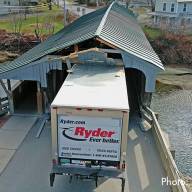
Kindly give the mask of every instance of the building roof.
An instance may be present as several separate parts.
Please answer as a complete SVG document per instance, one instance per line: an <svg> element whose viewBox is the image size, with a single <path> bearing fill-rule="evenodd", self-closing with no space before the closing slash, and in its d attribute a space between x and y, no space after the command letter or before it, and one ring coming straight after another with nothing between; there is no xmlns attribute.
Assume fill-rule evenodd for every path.
<svg viewBox="0 0 192 192"><path fill-rule="evenodd" d="M103 109L124 110L129 110L125 74L124 70L122 66L112 66L101 64L92 63L88 64L74 65L72 69L72 73L68 75L66 79L55 98L51 106L64 107L75 107Z"/></svg>
<svg viewBox="0 0 192 192"><path fill-rule="evenodd" d="M132 13L124 7L120 5L116 2L113 2L110 6L103 8L97 10L81 17L69 25L50 37L45 41L28 51L18 58L11 62L4 65L0 65L0 74L26 65L47 55L87 40L92 39L96 37L105 41L124 51L134 55L159 67L163 69L163 66L159 58L152 48L141 28L138 24Z"/></svg>

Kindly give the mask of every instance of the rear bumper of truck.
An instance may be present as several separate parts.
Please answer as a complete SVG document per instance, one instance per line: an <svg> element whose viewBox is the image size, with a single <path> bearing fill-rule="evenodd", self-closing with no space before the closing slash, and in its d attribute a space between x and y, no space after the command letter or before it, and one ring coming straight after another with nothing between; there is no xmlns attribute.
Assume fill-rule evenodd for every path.
<svg viewBox="0 0 192 192"><path fill-rule="evenodd" d="M97 181L99 177L121 179L122 183L122 192L124 191L125 181L125 171L123 170L113 168L109 168L105 167L105 168L96 167L70 166L70 165L68 166L54 165L50 174L50 186L53 186L55 175L68 175L72 177L73 176L83 176L85 177L94 179L96 183L96 188L97 186Z"/></svg>
<svg viewBox="0 0 192 192"><path fill-rule="evenodd" d="M98 175L100 177L118 177L118 176L123 174L125 172L119 169L111 168L104 167L106 168L95 167L73 166L65 166L57 165L52 167L52 172L56 174L64 174L79 175L83 175L87 176L92 175Z"/></svg>

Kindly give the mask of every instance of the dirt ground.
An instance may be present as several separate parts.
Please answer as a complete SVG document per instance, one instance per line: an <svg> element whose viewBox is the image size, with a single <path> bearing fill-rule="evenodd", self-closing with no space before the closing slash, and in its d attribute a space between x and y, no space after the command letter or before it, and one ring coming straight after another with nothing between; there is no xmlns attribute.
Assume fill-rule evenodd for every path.
<svg viewBox="0 0 192 192"><path fill-rule="evenodd" d="M19 56L18 55L18 54L11 53L6 51L0 51L0 63L5 63L3 62L11 61Z"/></svg>
<svg viewBox="0 0 192 192"><path fill-rule="evenodd" d="M165 85L169 86L169 85L179 89L192 90L192 68L190 68L186 66L179 67L175 65L170 65L172 66L165 67L165 71L159 74L157 78L157 82L159 82Z"/></svg>
<svg viewBox="0 0 192 192"><path fill-rule="evenodd" d="M188 176L182 176L182 178L186 183L187 190L190 192L192 191L192 178L191 178Z"/></svg>
<svg viewBox="0 0 192 192"><path fill-rule="evenodd" d="M134 8L132 9L133 11L137 16L137 21L142 25L151 25L153 21L152 17L148 14L151 12L151 9L146 7L140 7L138 8Z"/></svg>

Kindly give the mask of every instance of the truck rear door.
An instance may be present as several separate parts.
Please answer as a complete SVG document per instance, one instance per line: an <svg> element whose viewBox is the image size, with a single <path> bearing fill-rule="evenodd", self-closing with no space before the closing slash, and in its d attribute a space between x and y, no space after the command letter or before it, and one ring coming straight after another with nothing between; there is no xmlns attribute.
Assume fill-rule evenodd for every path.
<svg viewBox="0 0 192 192"><path fill-rule="evenodd" d="M100 117L81 116L73 115L64 115L58 114L58 152L60 158L72 159L87 160L92 160L115 161L120 161L120 154L122 126L122 118Z"/></svg>

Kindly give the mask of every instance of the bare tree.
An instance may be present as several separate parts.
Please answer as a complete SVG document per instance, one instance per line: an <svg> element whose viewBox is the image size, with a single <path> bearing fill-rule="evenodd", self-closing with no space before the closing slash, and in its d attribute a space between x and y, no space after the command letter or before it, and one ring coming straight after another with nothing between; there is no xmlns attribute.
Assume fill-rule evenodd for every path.
<svg viewBox="0 0 192 192"><path fill-rule="evenodd" d="M20 34L21 32L23 22L24 18L24 16L22 12L22 11L17 12L13 11L14 12L10 11L9 16L10 14L10 21L12 28L14 34Z"/></svg>
<svg viewBox="0 0 192 192"><path fill-rule="evenodd" d="M36 13L36 21L35 32L34 30L36 38L40 41L40 37L41 31L39 21L39 15L37 10Z"/></svg>
<svg viewBox="0 0 192 192"><path fill-rule="evenodd" d="M53 34L55 31L55 25L54 23L56 19L56 16L51 14L51 15L48 14L46 18L43 22L40 23L39 20L39 15L37 10L36 13L36 23L34 32L36 37L40 42L41 40L43 35L49 36Z"/></svg>
<svg viewBox="0 0 192 192"><path fill-rule="evenodd" d="M17 47L17 50L20 50L21 36L21 31L23 23L24 17L23 13L22 11L14 12L16 11L11 12L10 10L10 23L12 27L13 38L11 38L15 41L13 41L15 44L11 46Z"/></svg>

